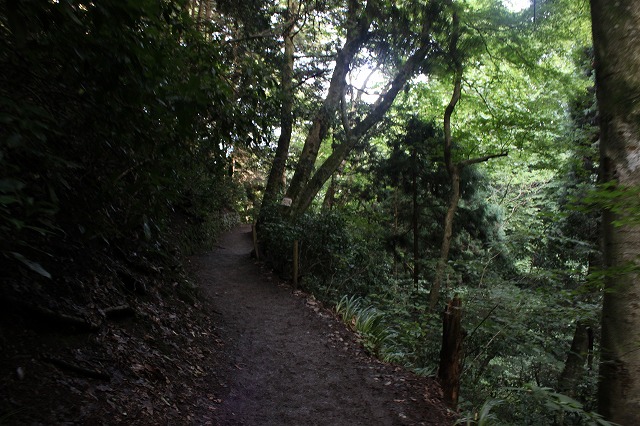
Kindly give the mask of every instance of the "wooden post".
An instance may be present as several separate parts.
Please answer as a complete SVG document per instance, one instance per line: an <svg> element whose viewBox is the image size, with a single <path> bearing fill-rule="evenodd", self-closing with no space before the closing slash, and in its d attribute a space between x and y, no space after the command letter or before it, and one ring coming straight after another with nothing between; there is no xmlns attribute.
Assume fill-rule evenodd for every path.
<svg viewBox="0 0 640 426"><path fill-rule="evenodd" d="M293 251L293 279L294 289L297 289L298 281L299 260L298 255L298 240L294 240Z"/></svg>
<svg viewBox="0 0 640 426"><path fill-rule="evenodd" d="M252 231L253 243L255 255L257 260L260 260L259 250L258 243L257 234L256 223L253 223L252 227Z"/></svg>
<svg viewBox="0 0 640 426"><path fill-rule="evenodd" d="M442 387L445 402L451 407L455 409L458 401L462 368L462 344L465 333L461 326L462 311L460 298L456 295L448 304L443 314L443 328L442 345L440 355L440 363L438 373L439 381Z"/></svg>

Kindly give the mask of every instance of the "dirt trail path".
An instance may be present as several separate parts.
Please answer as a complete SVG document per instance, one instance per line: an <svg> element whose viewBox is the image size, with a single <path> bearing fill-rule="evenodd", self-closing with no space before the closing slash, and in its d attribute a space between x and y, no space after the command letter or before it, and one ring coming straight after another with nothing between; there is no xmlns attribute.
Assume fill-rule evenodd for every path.
<svg viewBox="0 0 640 426"><path fill-rule="evenodd" d="M427 390L433 387L432 382L376 361L366 356L351 333L327 310L300 294L293 294L290 288L280 283L248 256L251 250L251 227L245 226L223 235L217 249L196 259L202 284L214 307L214 318L219 336L225 343L226 365L222 367L226 382L221 390L222 398L212 424L229 425L435 425L450 425L453 421L444 411L438 398Z"/></svg>

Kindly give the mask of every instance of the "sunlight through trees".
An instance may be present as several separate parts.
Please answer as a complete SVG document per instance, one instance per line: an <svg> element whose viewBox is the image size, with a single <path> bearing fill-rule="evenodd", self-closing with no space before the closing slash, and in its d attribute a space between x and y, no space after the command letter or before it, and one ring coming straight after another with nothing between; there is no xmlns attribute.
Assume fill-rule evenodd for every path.
<svg viewBox="0 0 640 426"><path fill-rule="evenodd" d="M443 340L441 312L448 306L461 322L454 340L459 364L451 363L457 410L471 424L482 424L480 417L502 424L607 424L609 418L632 424L638 403L626 390L637 388L637 333L627 330L638 314L636 287L637 179L637 58L638 8L635 3L577 0L298 0L32 1L0 1L0 264L8 282L0 295L7 300L29 300L86 318L104 318L105 301L148 291L132 277L128 268L157 272L176 269L182 256L211 248L220 232L241 221L254 222L260 257L284 279L292 279L295 240L301 288L328 305L335 304L364 330L359 336L368 352L420 374L437 376ZM82 280L67 277L75 263L110 277Z"/></svg>

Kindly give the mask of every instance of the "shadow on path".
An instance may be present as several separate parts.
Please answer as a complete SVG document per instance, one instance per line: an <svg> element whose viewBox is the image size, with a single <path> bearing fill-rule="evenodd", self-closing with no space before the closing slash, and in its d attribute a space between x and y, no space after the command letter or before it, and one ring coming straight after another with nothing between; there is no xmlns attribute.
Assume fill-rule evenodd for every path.
<svg viewBox="0 0 640 426"><path fill-rule="evenodd" d="M282 284L249 256L252 248L251 226L243 226L222 236L215 251L195 258L204 292L210 299L215 310L214 319L219 336L225 343L226 365L221 366L225 383L221 401L211 424L256 426L270 425L450 425L453 421L438 398L429 389L435 389L433 382L372 359L363 352L352 333L328 311L300 293L293 294L291 288Z"/></svg>

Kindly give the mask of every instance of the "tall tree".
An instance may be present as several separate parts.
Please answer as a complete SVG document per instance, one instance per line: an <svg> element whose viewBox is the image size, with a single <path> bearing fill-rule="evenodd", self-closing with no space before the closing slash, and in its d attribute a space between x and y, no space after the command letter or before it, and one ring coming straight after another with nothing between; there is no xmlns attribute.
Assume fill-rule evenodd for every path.
<svg viewBox="0 0 640 426"><path fill-rule="evenodd" d="M368 1L364 8L358 0L352 0L348 2L347 17L347 37L342 49L336 54L335 66L327 93L322 105L314 117L306 138L304 146L287 192L288 197L296 201L305 183L311 175L322 142L326 136L329 129L331 120L337 110L345 90L347 74L356 55L370 36L369 31L376 5L376 1Z"/></svg>
<svg viewBox="0 0 640 426"><path fill-rule="evenodd" d="M300 4L294 0L288 0L286 9L283 15L284 20L283 29L284 56L282 61L280 90L281 90L280 134L274 158L268 179L263 199L263 205L275 202L277 197L284 188L285 180L285 169L293 128L293 108L294 92L293 88L294 66L294 54L295 50L294 39L296 33L295 28L300 12Z"/></svg>
<svg viewBox="0 0 640 426"><path fill-rule="evenodd" d="M451 180L451 190L448 209L445 217L443 238L438 261L436 268L434 282L429 294L429 307L432 312L437 304L448 259L453 233L453 224L460 198L460 187L461 173L463 168L470 165L483 162L493 158L507 155L506 152L455 162L453 156L453 142L451 128L451 117L461 96L461 92L463 73L462 53L459 49L458 45L461 33L459 14L454 11L452 23L452 31L449 49L449 53L453 65L454 85L452 96L449 103L445 109L443 122L444 130L444 157L445 165Z"/></svg>
<svg viewBox="0 0 640 426"><path fill-rule="evenodd" d="M355 123L345 123L345 140L336 145L332 153L313 173L320 146L327 135L330 123L345 95L346 77L354 63L355 56L368 47L367 42L380 36L378 29L387 25L395 14L400 14L400 9L376 0L368 0L365 5L356 0L350 0L347 7L346 40L343 46L336 55L335 66L327 94L320 108L313 119L301 154L288 190L286 195L293 200L292 211L294 215L305 211L323 186L349 154L358 142L362 140L369 130L380 122L393 103L397 95L411 77L424 66L424 62L430 52L434 51L436 43L433 36L434 24L441 16L441 4L437 1L430 2L417 11L412 11L418 18L412 23L418 30L400 38L405 41L412 40L407 45L395 47L403 59L395 71L386 91L370 109L366 115L357 119Z"/></svg>
<svg viewBox="0 0 640 426"><path fill-rule="evenodd" d="M600 145L602 179L615 185L616 191L633 191L636 195L640 181L640 3L633 0L621 0L614 2L602 0L591 0L592 25L596 64L596 90L600 113L601 140ZM602 319L602 349L599 390L599 410L610 420L625 425L640 424L640 276L636 268L628 268L636 263L640 254L640 223L630 220L630 212L620 212L613 208L603 211L603 254L605 266L609 272L606 277Z"/></svg>

